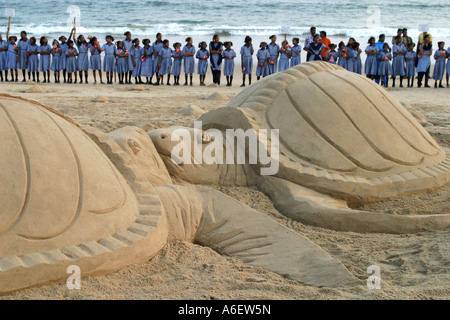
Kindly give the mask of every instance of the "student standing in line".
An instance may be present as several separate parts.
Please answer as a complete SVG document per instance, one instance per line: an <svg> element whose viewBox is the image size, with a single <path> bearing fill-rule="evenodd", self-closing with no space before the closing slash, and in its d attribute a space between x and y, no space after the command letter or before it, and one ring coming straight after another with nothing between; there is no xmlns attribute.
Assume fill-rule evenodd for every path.
<svg viewBox="0 0 450 320"><path fill-rule="evenodd" d="M213 36L213 41L211 41L209 46L210 54L211 70L213 74L213 83L220 85L221 72L222 60L222 54L224 50L223 44L220 40L219 36L217 34Z"/></svg>
<svg viewBox="0 0 450 320"><path fill-rule="evenodd" d="M172 65L172 60L173 50L169 47L170 45L169 40L165 39L163 42L163 46L160 50L159 55L159 76L158 83L155 85L159 85L159 83L163 84L164 79L164 75L167 75L167 86L170 86L170 80Z"/></svg>
<svg viewBox="0 0 450 320"><path fill-rule="evenodd" d="M63 71L63 75L64 83L66 83L66 74L67 76L66 67L66 61L68 45L67 44L67 39L65 36L61 36L59 39L60 43L61 53L62 60L61 58L61 70ZM72 36L74 31L72 28L70 35L69 34L69 38L70 40Z"/></svg>
<svg viewBox="0 0 450 320"><path fill-rule="evenodd" d="M92 37L90 40L89 49L91 54L90 61L90 68L93 72L94 82L95 85L97 82L97 77L96 72L97 70L100 78L100 84L104 84L102 77L101 56L101 54L103 51L96 37Z"/></svg>
<svg viewBox="0 0 450 320"><path fill-rule="evenodd" d="M22 82L26 82L27 61L28 54L27 56L27 53L29 44L30 46L30 42L27 37L27 33L26 31L22 31L20 37L21 35L21 38L18 43L18 47L20 47L19 61L17 67L22 70L23 78ZM28 79L30 80L31 76L30 72L28 72Z"/></svg>
<svg viewBox="0 0 450 320"><path fill-rule="evenodd" d="M119 80L119 84L124 84L128 83L126 82L128 77L128 68L129 64L128 61L129 55L129 51L124 48L124 45L122 41L117 41L116 46L117 46L116 51L116 67Z"/></svg>
<svg viewBox="0 0 450 320"><path fill-rule="evenodd" d="M61 47L60 49L58 40L54 39L53 41L51 54L52 56L52 62L50 70L54 72L54 82L56 83L60 83L61 60L62 52Z"/></svg>
<svg viewBox="0 0 450 320"><path fill-rule="evenodd" d="M124 33L125 38L122 42L124 50L128 51L129 55L128 56L127 74L125 76L125 83L127 84L131 84L131 80L133 75L134 66L132 56L132 50L133 44L132 35L130 31L128 31Z"/></svg>
<svg viewBox="0 0 450 320"><path fill-rule="evenodd" d="M50 45L48 43L48 39L45 37L41 37L40 42L39 52L40 54L40 71L44 73L43 74L44 82L50 83L50 75L51 57L52 49Z"/></svg>
<svg viewBox="0 0 450 320"><path fill-rule="evenodd" d="M133 66L132 75L135 79L135 84L142 84L144 83L141 78L141 66L142 68L141 51L140 41L137 37L132 41L133 45L130 51L129 51Z"/></svg>
<svg viewBox="0 0 450 320"><path fill-rule="evenodd" d="M1 32L0 34L0 82L4 82L3 81L8 79L7 74L6 60L8 48L8 42L4 40L3 39ZM4 79L3 73L5 70L5 77Z"/></svg>
<svg viewBox="0 0 450 320"><path fill-rule="evenodd" d="M143 42L143 47L141 50L141 58L142 62L141 69L141 76L146 77L147 80L146 83L152 85L153 70L154 70L153 66L153 62L152 58L153 54L153 49L151 45L151 41L148 39L144 39Z"/></svg>
<svg viewBox="0 0 450 320"><path fill-rule="evenodd" d="M378 66L378 75L381 76L381 79L385 79L379 84L386 86L384 87L388 87L388 83L389 75L392 75L392 68L391 64L392 56L390 52L389 51L389 44L385 43L383 47L383 52L380 53L378 59L380 62Z"/></svg>
<svg viewBox="0 0 450 320"><path fill-rule="evenodd" d="M224 75L226 76L227 82L227 86L232 86L235 65L234 60L237 56L235 52L232 48L233 44L233 43L229 41L224 43L224 45L226 49L224 50L222 55L224 60L225 60L224 65Z"/></svg>
<svg viewBox="0 0 450 320"><path fill-rule="evenodd" d="M114 42L114 38L110 35L107 35L105 39L106 43L102 46L102 49L105 53L105 55L103 63L103 69L107 76L107 84L113 84L113 76L116 69L115 67L116 63L116 49L117 49L113 42Z"/></svg>
<svg viewBox="0 0 450 320"><path fill-rule="evenodd" d="M359 42L354 42L353 47L352 53L353 55L351 60L353 61L353 72L354 72L361 75L362 74L362 70L361 51Z"/></svg>
<svg viewBox="0 0 450 320"><path fill-rule="evenodd" d="M334 43L330 44L330 51L328 52L326 61L327 61L332 64L337 64L337 63L339 56L339 52L336 51L336 44L332 44Z"/></svg>
<svg viewBox="0 0 450 320"><path fill-rule="evenodd" d="M246 75L248 75L249 83L250 86L251 84L252 79L253 57L254 51L252 43L252 39L249 35L245 39L245 45L243 46L242 47L240 52L241 56L241 63L243 75L243 83L240 87L245 87L245 81Z"/></svg>
<svg viewBox="0 0 450 320"><path fill-rule="evenodd" d="M177 42L173 44L173 49L174 47L172 58L173 56L173 64L171 73L174 78L174 84L175 86L179 86L179 80L180 78L182 61L183 57L181 47L181 43Z"/></svg>
<svg viewBox="0 0 450 320"><path fill-rule="evenodd" d="M301 51L302 49L300 45L299 44L299 38L293 38L293 45L291 48L292 57L291 60L291 67L301 64Z"/></svg>
<svg viewBox="0 0 450 320"><path fill-rule="evenodd" d="M261 77L265 77L270 74L269 73L268 68L268 63L270 59L270 55L268 50L267 47L267 43L265 42L261 42L260 47L256 55L258 64L256 71L257 80L259 81Z"/></svg>
<svg viewBox="0 0 450 320"><path fill-rule="evenodd" d="M80 84L83 84L83 72L85 79L85 83L88 84L88 80L89 60L88 56L89 52L89 45L84 36L80 34L77 38L76 35L76 28L74 28L73 35L73 40L76 41L76 46L78 50L77 68L78 72L79 70Z"/></svg>
<svg viewBox="0 0 450 320"><path fill-rule="evenodd" d="M195 61L194 57L196 53L196 49L193 45L193 41L191 37L187 37L189 38L186 38L186 44L183 49L182 52L184 60L183 64L185 75L185 81L184 86L188 86L188 74L190 77L190 84L192 87L193 83L193 75L195 71Z"/></svg>
<svg viewBox="0 0 450 320"><path fill-rule="evenodd" d="M18 67L20 56L20 47L16 45L17 41L17 37L15 36L9 36L9 28L7 34L8 41L7 62L7 69L11 71L11 82L18 82ZM15 79L14 77L15 74Z"/></svg>
<svg viewBox="0 0 450 320"><path fill-rule="evenodd" d="M412 43L408 45L408 50L405 56L406 64L406 71L405 75L407 78L408 84L408 88L413 87L413 84L415 76L415 70L416 66L415 65L416 57L416 53L414 50L415 43Z"/></svg>
<svg viewBox="0 0 450 320"><path fill-rule="evenodd" d="M345 69L347 69L348 61L348 50L343 41L342 40L339 44L339 51L338 55L339 59L338 61L338 65Z"/></svg>
<svg viewBox="0 0 450 320"><path fill-rule="evenodd" d="M434 87L437 88L438 86L438 80L439 82L439 88L445 88L442 84L442 80L444 75L445 69L445 64L448 53L444 48L445 44L445 42L441 41L442 42L438 42L438 51L437 49L434 55L434 59L436 60L433 73L433 76L432 76L435 81Z"/></svg>
<svg viewBox="0 0 450 320"><path fill-rule="evenodd" d="M447 51L447 55L446 72L446 80L447 88L450 88L449 82L450 72L450 47L448 47Z"/></svg>
<svg viewBox="0 0 450 320"><path fill-rule="evenodd" d="M380 61L377 59L379 59L379 55L382 51L383 53L383 47L386 42L385 41L385 35L380 33L378 42L375 43L375 45L378 49L378 54L376 58L377 62L377 68L378 70L378 65ZM386 79L380 79L380 77L378 76L375 77L375 82L378 83L380 83L380 81L386 81L387 83Z"/></svg>
<svg viewBox="0 0 450 320"><path fill-rule="evenodd" d="M365 64L365 73L367 77L368 78L374 80L377 78L378 68L378 64L377 57L379 53L379 49L378 48L375 44L375 38L371 37L368 42L368 46L366 47L365 52L367 56Z"/></svg>
<svg viewBox="0 0 450 320"><path fill-rule="evenodd" d="M282 42L282 45L280 51L279 70L279 72L289 69L290 65L290 59L292 58L292 54L290 50L290 47L287 41L286 40Z"/></svg>
<svg viewBox="0 0 450 320"><path fill-rule="evenodd" d="M418 79L418 87L421 88L423 79L425 76L425 87L430 87L428 84L429 76L429 72L431 64L432 47L432 43L428 34L425 34L423 43L419 45L418 63L417 67Z"/></svg>
<svg viewBox="0 0 450 320"><path fill-rule="evenodd" d="M316 33L316 27L311 27L310 30L310 34L305 38L304 47L305 48L309 46L309 44L313 42L314 41L314 37ZM311 55L308 51L306 61L310 61L310 57Z"/></svg>
<svg viewBox="0 0 450 320"><path fill-rule="evenodd" d="M77 83L77 60L78 52L74 45L74 41L70 39L67 41L68 49L67 47L66 65L66 69L68 77L68 82L69 84L73 83ZM73 78L73 73L74 75L74 81Z"/></svg>
<svg viewBox="0 0 450 320"><path fill-rule="evenodd" d="M396 43L392 46L393 60L392 66L393 72L393 82L392 87L395 87L396 77L399 76L400 78L400 87L403 87L403 79L406 74L405 65L405 56L407 52L406 46L402 43L402 37L398 36L396 39Z"/></svg>
<svg viewBox="0 0 450 320"><path fill-rule="evenodd" d="M29 45L27 49L27 60L26 62L27 66L27 70L32 76L33 82L40 82L39 75L39 47L36 42L36 38L35 37L31 37L29 41Z"/></svg>
<svg viewBox="0 0 450 320"><path fill-rule="evenodd" d="M209 53L207 49L207 45L204 41L199 44L199 49L196 54L196 58L199 60L198 65L198 72L200 80L200 86L205 86L205 81L207 69L208 62L207 61L209 57Z"/></svg>
<svg viewBox="0 0 450 320"><path fill-rule="evenodd" d="M162 48L164 45L162 39L162 35L161 33L157 33L155 42L153 44L153 58L154 74L156 74L157 82L159 78L159 52Z"/></svg>
<svg viewBox="0 0 450 320"><path fill-rule="evenodd" d="M354 53L354 43L357 41L353 38L350 38L348 42L346 47L347 51L347 66L346 70L350 72L354 72L354 59L353 61Z"/></svg>
<svg viewBox="0 0 450 320"><path fill-rule="evenodd" d="M269 64L268 63L269 74L273 74L277 72L278 63L278 59L280 52L280 48L278 44L276 44L277 36L273 35L269 38L271 41L268 46L268 50L270 55Z"/></svg>
<svg viewBox="0 0 450 320"><path fill-rule="evenodd" d="M309 44L308 47L304 48L304 50L310 53L310 56L309 61L321 61L322 59L322 53L327 49L325 45L321 43L320 42L320 38L318 34L317 33L314 37L314 41Z"/></svg>

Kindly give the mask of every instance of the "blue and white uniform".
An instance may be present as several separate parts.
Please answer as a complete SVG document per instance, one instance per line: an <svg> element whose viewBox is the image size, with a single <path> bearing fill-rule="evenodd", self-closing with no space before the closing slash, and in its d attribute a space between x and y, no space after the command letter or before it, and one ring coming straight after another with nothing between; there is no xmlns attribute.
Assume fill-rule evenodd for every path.
<svg viewBox="0 0 450 320"><path fill-rule="evenodd" d="M324 44L319 42L320 43L318 43L313 42L308 45L308 48L312 53L310 58L309 61L313 61L322 60L322 50L327 48Z"/></svg>
<svg viewBox="0 0 450 320"><path fill-rule="evenodd" d="M153 59L154 73L158 73L159 72L158 68L159 64L159 53L161 49L162 49L164 45L162 41L158 42L156 40L153 44L153 53L154 51Z"/></svg>
<svg viewBox="0 0 450 320"><path fill-rule="evenodd" d="M444 49L442 50L437 50L434 55L434 57L436 61L434 67L434 69L432 78L435 80L442 80L445 72L445 64L448 51Z"/></svg>
<svg viewBox="0 0 450 320"><path fill-rule="evenodd" d="M179 48L179 51L173 50L173 55L172 53L173 60L173 64L171 74L174 76L179 76L181 73L182 58L183 59L181 48Z"/></svg>
<svg viewBox="0 0 450 320"><path fill-rule="evenodd" d="M122 57L118 56L121 55L126 54L126 50L125 48L119 49L116 48L117 64L117 73L120 74L124 74L128 72L129 71L128 66L129 68L129 64L128 61L129 55L126 57Z"/></svg>
<svg viewBox="0 0 450 320"><path fill-rule="evenodd" d="M103 49L105 53L105 55L103 63L103 70L106 72L114 72L115 70L115 64L116 60L115 55L116 51L116 47L112 42L110 46L109 44L105 43L102 47L102 51Z"/></svg>
<svg viewBox="0 0 450 320"><path fill-rule="evenodd" d="M92 70L97 70L101 71L102 67L101 66L101 54L95 45L90 44L89 48L90 54L91 52L89 68Z"/></svg>
<svg viewBox="0 0 450 320"><path fill-rule="evenodd" d="M17 56L18 52L16 50L17 46L12 44L9 41L8 45L7 58L7 69L18 69Z"/></svg>
<svg viewBox="0 0 450 320"><path fill-rule="evenodd" d="M136 66L133 67L132 72L132 76L135 77L139 77L141 73L142 62L141 59L141 46L135 47L134 44L130 51L130 58L131 56L133 60L134 59Z"/></svg>
<svg viewBox="0 0 450 320"><path fill-rule="evenodd" d="M337 64L338 60L339 52L335 51L334 52L330 51L329 51L327 55L327 61L332 64Z"/></svg>
<svg viewBox="0 0 450 320"><path fill-rule="evenodd" d="M285 52L281 51L279 63L279 72L281 72L285 70L289 69L290 65L290 59L287 54L287 52Z"/></svg>
<svg viewBox="0 0 450 320"><path fill-rule="evenodd" d="M291 62L291 67L293 67L297 65L301 64L301 51L302 49L300 45L298 45L291 48L299 52L299 54L298 54L291 50L292 55Z"/></svg>
<svg viewBox="0 0 450 320"><path fill-rule="evenodd" d="M141 50L141 56L144 60L141 65L141 76L150 78L153 76L154 72L152 56L153 52L153 48L150 44L148 48L144 47Z"/></svg>
<svg viewBox="0 0 450 320"><path fill-rule="evenodd" d="M224 61L225 59L224 66L224 75L227 76L233 76L234 74L235 63L233 57L234 56L236 56L236 54L234 50L232 49L228 50L224 50L222 54Z"/></svg>
<svg viewBox="0 0 450 320"><path fill-rule="evenodd" d="M419 47L419 56L417 68L417 72L427 72L431 65L431 57L430 55L426 55L420 56L420 50L422 46L421 44ZM431 45L429 50L423 50L423 53L430 53L432 52L432 48Z"/></svg>
<svg viewBox="0 0 450 320"><path fill-rule="evenodd" d="M0 72L3 71L7 70L6 62L7 56L7 51L4 51L0 52ZM3 39L0 43L0 48L7 48L8 46L8 42L4 40Z"/></svg>
<svg viewBox="0 0 450 320"><path fill-rule="evenodd" d="M361 58L360 51L356 50L352 50L352 55L351 60L353 64L353 72L354 72L361 75L362 73L362 63Z"/></svg>
<svg viewBox="0 0 450 320"><path fill-rule="evenodd" d="M27 57L28 47L30 44L30 43L29 39L28 39L24 41L20 39L18 42L18 46L21 48L20 53L19 62L16 68L24 70L27 69L27 63L26 65Z"/></svg>
<svg viewBox="0 0 450 320"><path fill-rule="evenodd" d="M254 47L245 45L241 47L241 49L240 53L243 58L243 74L247 74L251 75L252 74L253 60L253 56L252 58L253 52L253 48Z"/></svg>
<svg viewBox="0 0 450 320"><path fill-rule="evenodd" d="M406 73L405 66L405 54L401 54L397 55L395 53L402 51L406 52L407 51L406 47L403 43L399 45L398 44L394 44L392 48L393 58L392 67L393 71L393 75L394 77L399 76L403 77Z"/></svg>
<svg viewBox="0 0 450 320"><path fill-rule="evenodd" d="M172 58L173 52L172 48L168 48L162 47L159 52L159 56L161 57L161 67L159 70L159 75L164 75L169 74L171 73L172 65Z"/></svg>
<svg viewBox="0 0 450 320"><path fill-rule="evenodd" d="M123 44L123 48L129 52L127 70L129 71L133 71L134 67L133 63L132 62L131 51L134 45L133 44L133 40L129 39L131 40L124 39L122 42Z"/></svg>
<svg viewBox="0 0 450 320"><path fill-rule="evenodd" d="M47 43L48 44L39 47L39 51L41 55L40 58L40 71L45 72L49 71L50 70L51 62L51 53L52 49L50 45ZM50 54L42 54L43 51L50 52Z"/></svg>
<svg viewBox="0 0 450 320"><path fill-rule="evenodd" d="M78 71L88 71L89 69L89 61L88 57L89 49L89 45L87 42L81 43L79 44L77 41L77 46L79 54L77 61L77 67Z"/></svg>
<svg viewBox="0 0 450 320"><path fill-rule="evenodd" d="M274 45L271 43L269 43L267 47L270 55L270 60L268 65L269 73L270 74L276 73L276 72L278 68L278 55L280 51L280 49L279 45L275 43Z"/></svg>
<svg viewBox="0 0 450 320"><path fill-rule="evenodd" d="M58 48L53 49L51 69L51 71L61 71L62 51L60 47L56 47Z"/></svg>
<svg viewBox="0 0 450 320"><path fill-rule="evenodd" d="M372 45L368 45L365 50L367 53L367 51L376 50L377 53L373 54L368 54L367 57L365 64L365 74L368 75L376 76L378 72L378 66L377 55L379 54L379 50L377 46L376 45L370 46Z"/></svg>
<svg viewBox="0 0 450 320"><path fill-rule="evenodd" d="M66 70L66 59L67 51L68 47L67 42L60 44L61 54L61 70Z"/></svg>
<svg viewBox="0 0 450 320"><path fill-rule="evenodd" d="M27 52L27 54L30 53L29 57L28 55L28 60L27 71L30 72L39 72L39 47L37 44L31 45L31 43L28 47ZM31 54L33 52L35 52L35 54Z"/></svg>
<svg viewBox="0 0 450 320"><path fill-rule="evenodd" d="M392 70L391 61L388 59L385 58L392 58L392 56L390 52L387 52L387 53L383 51L384 52L379 53L379 59L383 59L381 60L379 60L378 73L379 76L383 76L392 75Z"/></svg>
<svg viewBox="0 0 450 320"><path fill-rule="evenodd" d="M204 57L209 58L209 51L205 49L206 50L201 50L201 49L197 51L196 56L198 60L199 58L198 67L198 74L201 75L205 75L207 71L208 62L207 59L203 59Z"/></svg>
<svg viewBox="0 0 450 320"><path fill-rule="evenodd" d="M267 48L265 49L259 49L257 55L256 55L258 60L257 63L256 76L262 76L264 77L269 75L268 59L270 58L270 54ZM260 65L263 64L262 66Z"/></svg>
<svg viewBox="0 0 450 320"><path fill-rule="evenodd" d="M408 77L415 77L415 70L416 68L415 63L415 59L417 55L416 52L412 51L407 51L406 56L405 54L405 58L412 59L414 60L406 60L406 67L405 76Z"/></svg>
<svg viewBox="0 0 450 320"><path fill-rule="evenodd" d="M67 56L66 59L66 72L70 74L71 73L77 72L77 57L75 56ZM67 55L69 55L71 53L78 53L78 50L74 47L72 48L67 48Z"/></svg>
<svg viewBox="0 0 450 320"><path fill-rule="evenodd" d="M194 56L191 56L187 57L183 57L183 65L185 74L191 74L195 73L195 60ZM185 45L182 51L183 56L186 53L196 53L196 50L194 46L192 44L190 47L187 45Z"/></svg>

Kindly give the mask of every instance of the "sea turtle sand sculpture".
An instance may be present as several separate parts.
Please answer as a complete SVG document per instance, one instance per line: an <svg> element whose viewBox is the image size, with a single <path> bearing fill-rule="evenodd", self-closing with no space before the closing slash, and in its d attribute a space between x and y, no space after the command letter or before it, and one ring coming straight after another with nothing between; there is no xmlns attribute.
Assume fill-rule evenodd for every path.
<svg viewBox="0 0 450 320"><path fill-rule="evenodd" d="M227 106L205 114L198 119L202 124L203 130L252 129L257 132L261 129L279 129L280 145L279 172L273 177L257 177L262 164L237 166L233 165L176 165L171 158L171 151L179 141L171 141L172 134L179 128L158 129L149 133L172 175L182 181L201 184L258 185L273 201L281 213L303 223L343 231L397 233L410 233L436 229L444 229L450 226L450 215L422 215L400 216L354 210L349 209L365 203L418 192L426 192L444 185L450 181L450 158L446 153L404 107L381 87L359 75L347 72L338 66L323 62L305 63L281 73L266 78L238 94Z"/></svg>
<svg viewBox="0 0 450 320"><path fill-rule="evenodd" d="M357 280L342 264L306 238L283 227L268 217L211 188L188 185L174 185L165 166L147 133L138 128L126 127L108 135L93 128L82 129L68 118L36 102L0 94L0 294L50 282L65 281L69 276L66 268L75 265L80 268L82 276L95 275L112 272L130 264L143 263L155 255L169 242L192 241L212 248L220 253L236 257L249 264L267 269L308 285L336 287L356 284Z"/></svg>

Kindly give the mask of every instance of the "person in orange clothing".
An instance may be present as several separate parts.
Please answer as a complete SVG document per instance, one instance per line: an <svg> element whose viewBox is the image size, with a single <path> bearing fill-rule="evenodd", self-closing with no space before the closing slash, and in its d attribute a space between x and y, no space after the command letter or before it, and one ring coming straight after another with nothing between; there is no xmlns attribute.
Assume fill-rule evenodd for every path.
<svg viewBox="0 0 450 320"><path fill-rule="evenodd" d="M326 46L327 50L322 52L323 61L324 59L325 61L327 56L330 49L331 41L328 37L327 39L327 35L326 31L320 31L320 42Z"/></svg>

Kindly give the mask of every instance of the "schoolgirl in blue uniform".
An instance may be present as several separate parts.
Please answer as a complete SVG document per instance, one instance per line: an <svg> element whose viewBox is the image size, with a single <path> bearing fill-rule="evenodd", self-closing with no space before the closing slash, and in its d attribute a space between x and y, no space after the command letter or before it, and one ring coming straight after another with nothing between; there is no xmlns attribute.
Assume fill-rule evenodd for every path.
<svg viewBox="0 0 450 320"><path fill-rule="evenodd" d="M250 86L251 84L252 79L253 57L254 51L252 43L252 38L249 36L247 36L244 41L245 41L245 45L241 47L241 52L240 50L241 58L241 63L243 75L243 82L241 86L241 87L245 87L245 81L246 75L248 75L249 83Z"/></svg>
<svg viewBox="0 0 450 320"><path fill-rule="evenodd" d="M405 75L407 78L408 84L408 88L413 86L413 84L415 76L415 67L416 69L415 63L417 55L414 49L415 44L414 43L410 43L407 50L408 50L405 56L406 64L406 70Z"/></svg>
<svg viewBox="0 0 450 320"><path fill-rule="evenodd" d="M351 59L353 64L353 72L354 72L361 75L362 73L362 67L361 54L360 43L355 41L353 45L352 55Z"/></svg>
<svg viewBox="0 0 450 320"><path fill-rule="evenodd" d="M188 86L188 74L190 77L190 84L192 87L193 83L193 75L195 71L195 61L194 57L196 53L196 49L193 45L193 41L191 37L187 37L189 38L186 38L186 44L183 49L182 52L184 60L183 64L185 75L185 81L184 86Z"/></svg>
<svg viewBox="0 0 450 320"><path fill-rule="evenodd" d="M373 80L378 77L377 76L378 70L378 66L377 55L379 54L379 50L377 46L375 44L375 38L371 37L368 42L368 46L366 47L365 52L367 54L367 58L365 64L365 73L367 77Z"/></svg>
<svg viewBox="0 0 450 320"><path fill-rule="evenodd" d="M435 64L432 78L436 81L434 87L437 88L438 86L438 80L439 82L439 88L445 88L442 84L442 80L444 75L445 69L445 64L448 53L444 48L445 44L445 42L441 41L442 42L438 42L438 51L437 49L434 55L434 59L436 60Z"/></svg>
<svg viewBox="0 0 450 320"><path fill-rule="evenodd" d="M127 84L131 84L131 80L133 75L134 66L132 56L132 49L134 40L132 40L132 35L130 31L128 31L124 33L125 38L122 42L124 50L129 52L128 59L127 71L127 75L125 75L125 83Z"/></svg>
<svg viewBox="0 0 450 320"><path fill-rule="evenodd" d="M61 48L60 48L58 40L54 39L52 45L52 49L51 53L52 57L51 71L55 72L54 73L54 82L56 83L60 83L60 72L61 68L62 52Z"/></svg>
<svg viewBox="0 0 450 320"><path fill-rule="evenodd" d="M172 58L173 56L173 62L172 71L171 73L174 77L174 84L175 86L179 86L179 80L180 78L182 61L183 57L181 47L181 43L178 42L174 43L173 48L174 48Z"/></svg>
<svg viewBox="0 0 450 320"><path fill-rule="evenodd" d="M378 71L377 74L381 77L380 84L386 86L384 87L388 87L388 83L389 75L392 75L392 68L391 64L392 56L390 52L389 51L389 45L390 44L386 43L383 46L383 52L381 52L378 56L379 63L378 67Z"/></svg>
<svg viewBox="0 0 450 320"><path fill-rule="evenodd" d="M290 50L290 47L287 40L286 42L286 40L282 42L282 45L280 51L279 70L279 72L289 69L290 65L290 60L292 56L292 54Z"/></svg>
<svg viewBox="0 0 450 320"><path fill-rule="evenodd" d="M348 42L346 47L347 53L347 63L346 70L350 72L354 72L354 59L353 61L354 53L354 43L357 41L353 38L350 38Z"/></svg>
<svg viewBox="0 0 450 320"><path fill-rule="evenodd" d="M348 50L343 41L342 40L339 44L339 56L338 65L347 70L348 66Z"/></svg>
<svg viewBox="0 0 450 320"><path fill-rule="evenodd" d="M39 47L36 42L36 39L37 38L33 37L29 39L30 43L27 49L27 69L28 73L31 73L33 81L36 82L36 78L38 83L39 81L40 83L39 76Z"/></svg>
<svg viewBox="0 0 450 320"><path fill-rule="evenodd" d="M322 52L328 50L328 49L324 44L320 42L320 37L317 33L313 38L313 42L310 43L304 50L305 50L311 54L309 61L314 61L323 60L322 57Z"/></svg>
<svg viewBox="0 0 450 320"><path fill-rule="evenodd" d="M0 34L0 82L2 82L6 79L7 81L7 74L6 59L8 48L8 42L4 40L3 39L2 34ZM5 78L3 77L3 73L5 70Z"/></svg>
<svg viewBox="0 0 450 320"><path fill-rule="evenodd" d="M172 59L173 51L170 47L169 48L170 44L169 40L165 39L163 42L163 47L160 49L159 54L159 77L158 81L156 85L159 85L159 83L163 84L164 79L164 75L168 74L167 75L167 85L170 86L170 79L172 64Z"/></svg>
<svg viewBox="0 0 450 320"><path fill-rule="evenodd" d="M119 84L124 84L126 80L128 77L128 65L129 51L125 49L122 41L117 41L116 46L117 44L116 52L117 62L116 62L118 78L119 78Z"/></svg>
<svg viewBox="0 0 450 320"><path fill-rule="evenodd" d="M268 49L270 56L270 58L268 66L269 74L273 74L277 72L279 53L280 55L280 48L278 44L276 44L277 36L273 35L268 39L272 40L270 44L269 42Z"/></svg>
<svg viewBox="0 0 450 320"><path fill-rule="evenodd" d="M79 35L77 39L76 34L76 28L74 28L73 35L73 39L76 43L76 47L78 48L77 69L79 72L80 80L80 84L84 83L83 82L83 73L84 71L85 80L86 84L88 84L88 80L89 60L88 56L89 52L89 43L88 43L83 35Z"/></svg>
<svg viewBox="0 0 450 320"><path fill-rule="evenodd" d="M113 84L113 75L116 69L115 67L116 63L116 47L113 42L114 42L114 38L110 35L109 35L105 37L106 42L102 47L102 51L104 51L105 55L103 63L103 69L107 76L107 84Z"/></svg>
<svg viewBox="0 0 450 320"><path fill-rule="evenodd" d="M48 39L45 37L41 37L40 42L39 52L40 54L40 71L44 73L43 74L44 82L50 83L50 75L51 57L52 49L50 45L48 43Z"/></svg>
<svg viewBox="0 0 450 320"><path fill-rule="evenodd" d="M61 70L63 71L63 75L64 83L66 83L66 59L68 46L67 45L67 39L65 36L61 36L59 39L60 43L61 55ZM69 40L72 36L73 29L69 37Z"/></svg>
<svg viewBox="0 0 450 320"><path fill-rule="evenodd" d="M231 41L228 41L224 43L225 49L222 54L224 61L225 59L224 66L224 75L226 76L227 82L227 86L232 86L235 65L234 60L237 56L235 52L232 48L233 44Z"/></svg>
<svg viewBox="0 0 450 320"><path fill-rule="evenodd" d="M336 51L336 44L333 43L329 45L330 49L330 50L327 55L327 61L332 64L337 64L339 56L339 52Z"/></svg>
<svg viewBox="0 0 450 320"><path fill-rule="evenodd" d="M446 72L446 80L447 88L450 88L449 82L450 72L450 47L448 47L447 51L448 55L447 55Z"/></svg>
<svg viewBox="0 0 450 320"><path fill-rule="evenodd" d="M6 62L8 71L9 70L11 70L11 82L18 82L18 67L20 52L20 47L16 45L17 41L17 37L15 36L9 36L9 29L7 33L8 41L7 62ZM15 75L15 80L14 77L14 73Z"/></svg>
<svg viewBox="0 0 450 320"><path fill-rule="evenodd" d="M21 38L18 43L18 47L20 47L19 61L17 67L17 68L22 70L23 75L23 79L22 82L26 82L27 59L28 57L27 53L30 42L28 38L27 37L27 32L22 30L21 34ZM31 75L32 74L28 73L28 79L30 79Z"/></svg>
<svg viewBox="0 0 450 320"><path fill-rule="evenodd" d="M143 84L143 82L141 78L141 68L142 64L141 55L141 51L140 40L137 38L133 40L133 45L130 51L130 55L132 62L133 68L132 75L135 79L135 83L138 84Z"/></svg>
<svg viewBox="0 0 450 320"><path fill-rule="evenodd" d="M77 83L77 70L78 66L77 61L78 51L75 47L74 45L74 41L69 39L67 43L68 47L67 49L66 64L66 69L68 76L68 83ZM74 82L72 76L74 73Z"/></svg>
<svg viewBox="0 0 450 320"><path fill-rule="evenodd" d="M202 41L204 42L199 43L199 49L196 54L196 58L199 60L198 65L198 72L200 80L200 86L205 86L205 81L208 63L207 61L210 55L209 56L209 51L207 50L207 46L206 42Z"/></svg>
<svg viewBox="0 0 450 320"><path fill-rule="evenodd" d="M97 82L97 78L96 71L98 71L100 79L100 83L102 84L104 83L102 77L102 63L101 54L103 50L99 43L97 38L92 36L89 40L89 50L91 54L90 59L89 68L93 71L94 83L95 85Z"/></svg>
<svg viewBox="0 0 450 320"><path fill-rule="evenodd" d="M162 48L164 45L162 39L162 35L161 33L157 33L155 42L153 44L153 62L154 72L156 75L157 80L159 80L159 52Z"/></svg>
<svg viewBox="0 0 450 320"><path fill-rule="evenodd" d="M418 87L420 88L422 85L422 81L425 75L425 87L431 87L428 85L429 75L429 70L431 65L432 45L429 34L424 36L423 43L419 45L419 49L417 69L418 77Z"/></svg>
<svg viewBox="0 0 450 320"><path fill-rule="evenodd" d="M222 66L222 55L224 48L224 47L218 35L216 35L218 34L214 35L212 41L211 41L209 46L210 56L211 70L213 75L213 83L216 84L220 85L221 72Z"/></svg>
<svg viewBox="0 0 450 320"><path fill-rule="evenodd" d="M141 76L146 77L147 81L146 83L148 84L152 84L152 79L154 71L153 64L152 55L153 57L153 49L151 45L151 41L148 39L144 39L143 42L143 47L141 50L141 58L142 62L141 69Z"/></svg>
<svg viewBox="0 0 450 320"><path fill-rule="evenodd" d="M396 39L396 43L392 46L393 60L392 66L393 72L393 82L392 87L395 87L395 81L397 76L401 77L400 78L400 87L403 87L403 79L406 74L405 65L405 56L407 52L406 46L402 43L402 37L397 37Z"/></svg>
<svg viewBox="0 0 450 320"><path fill-rule="evenodd" d="M291 48L291 52L292 56L291 61L291 67L301 64L301 47L299 44L299 38L293 38L293 45Z"/></svg>
<svg viewBox="0 0 450 320"><path fill-rule="evenodd" d="M261 77L265 77L269 74L268 65L270 58L270 54L267 48L267 43L265 42L261 42L260 47L256 55L258 64L256 71L257 80L260 80Z"/></svg>

